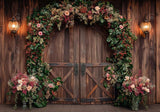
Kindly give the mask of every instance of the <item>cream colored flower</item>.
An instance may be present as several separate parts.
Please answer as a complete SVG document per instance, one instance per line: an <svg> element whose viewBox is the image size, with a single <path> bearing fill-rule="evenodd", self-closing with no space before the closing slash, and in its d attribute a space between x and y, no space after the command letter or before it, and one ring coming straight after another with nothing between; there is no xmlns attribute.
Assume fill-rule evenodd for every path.
<svg viewBox="0 0 160 112"><path fill-rule="evenodd" d="M123 80L128 81L129 80L129 76L125 76L125 79Z"/></svg>
<svg viewBox="0 0 160 112"><path fill-rule="evenodd" d="M99 5L98 7L97 5L95 8L96 11L99 11L100 9Z"/></svg>
<svg viewBox="0 0 160 112"><path fill-rule="evenodd" d="M22 90L22 86L20 85L17 86L17 91L21 91Z"/></svg>
<svg viewBox="0 0 160 112"><path fill-rule="evenodd" d="M131 88L134 89L135 87L134 83L133 85L132 83Z"/></svg>
<svg viewBox="0 0 160 112"><path fill-rule="evenodd" d="M33 81L35 81L37 79L33 76L32 76L29 78Z"/></svg>
<svg viewBox="0 0 160 112"><path fill-rule="evenodd" d="M69 11L65 11L64 13L67 17L68 15L69 17L70 13Z"/></svg>
<svg viewBox="0 0 160 112"><path fill-rule="evenodd" d="M150 91L147 87L145 90L148 94Z"/></svg>
<svg viewBox="0 0 160 112"><path fill-rule="evenodd" d="M30 91L32 88L32 86L27 86L27 91Z"/></svg>
<svg viewBox="0 0 160 112"><path fill-rule="evenodd" d="M149 83L150 81L151 80L147 78L146 82Z"/></svg>
<svg viewBox="0 0 160 112"><path fill-rule="evenodd" d="M22 84L23 81L22 80L18 80L18 83L21 84Z"/></svg>

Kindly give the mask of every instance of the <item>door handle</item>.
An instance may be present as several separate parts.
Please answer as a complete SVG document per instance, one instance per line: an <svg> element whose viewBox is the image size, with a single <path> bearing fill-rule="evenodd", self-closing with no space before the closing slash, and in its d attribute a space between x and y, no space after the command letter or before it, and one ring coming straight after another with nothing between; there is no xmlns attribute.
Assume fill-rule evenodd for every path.
<svg viewBox="0 0 160 112"><path fill-rule="evenodd" d="M74 75L77 76L78 74L78 64L76 62L74 65Z"/></svg>
<svg viewBox="0 0 160 112"><path fill-rule="evenodd" d="M83 63L81 65L81 75L84 76L86 71L86 65L87 64Z"/></svg>

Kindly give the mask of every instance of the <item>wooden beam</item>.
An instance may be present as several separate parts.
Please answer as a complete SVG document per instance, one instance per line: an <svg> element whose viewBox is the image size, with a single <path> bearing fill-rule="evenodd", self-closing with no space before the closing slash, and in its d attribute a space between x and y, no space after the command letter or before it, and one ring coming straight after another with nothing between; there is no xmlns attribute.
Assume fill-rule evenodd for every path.
<svg viewBox="0 0 160 112"><path fill-rule="evenodd" d="M156 48L156 103L160 103L160 57L159 59L160 53L160 1L158 0L156 0L156 43L157 41Z"/></svg>
<svg viewBox="0 0 160 112"><path fill-rule="evenodd" d="M3 100L3 94L2 93L4 88L3 87L4 81L3 83L4 71L4 55L3 57L4 51L4 47L3 49L4 45L4 0L0 0L0 15L1 13L0 20L0 104L4 103L3 102L2 98Z"/></svg>

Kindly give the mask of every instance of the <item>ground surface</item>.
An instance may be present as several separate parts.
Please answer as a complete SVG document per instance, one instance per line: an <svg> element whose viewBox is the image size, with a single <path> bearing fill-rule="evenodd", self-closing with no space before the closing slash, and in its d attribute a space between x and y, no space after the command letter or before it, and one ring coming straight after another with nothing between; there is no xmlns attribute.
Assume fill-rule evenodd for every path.
<svg viewBox="0 0 160 112"><path fill-rule="evenodd" d="M21 111L30 112L134 112L127 108L119 107L115 107L111 105L53 105L49 104L51 105L47 105L47 107L41 108L32 108L32 110L27 109L25 110L24 110L20 107L19 106L17 110L13 110L12 108L12 105L0 105L0 112L23 112ZM138 111L136 112L160 112L160 104L156 104L154 105L150 105L148 111L147 111L142 108Z"/></svg>

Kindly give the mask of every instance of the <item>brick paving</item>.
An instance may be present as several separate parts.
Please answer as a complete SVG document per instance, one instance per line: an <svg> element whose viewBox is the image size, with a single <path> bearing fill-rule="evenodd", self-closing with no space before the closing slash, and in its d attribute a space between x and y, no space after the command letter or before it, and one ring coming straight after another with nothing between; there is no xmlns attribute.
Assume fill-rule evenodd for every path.
<svg viewBox="0 0 160 112"><path fill-rule="evenodd" d="M30 112L135 112L133 111L132 111L128 108L119 107L115 107L111 105L107 104L109 105L58 105L50 104L45 107L43 108L33 108L30 110L28 109L24 110L20 107L19 106L17 110L13 110L12 107L12 105L0 105L0 112L23 112L21 111ZM160 104L153 104L155 105L150 105L148 110L146 111L146 110L142 108L141 107L139 111L136 112L159 112L160 112Z"/></svg>

